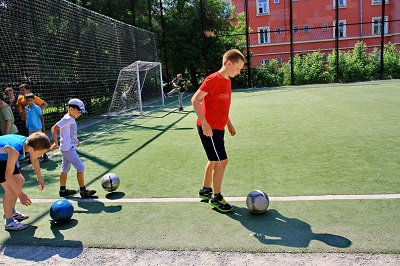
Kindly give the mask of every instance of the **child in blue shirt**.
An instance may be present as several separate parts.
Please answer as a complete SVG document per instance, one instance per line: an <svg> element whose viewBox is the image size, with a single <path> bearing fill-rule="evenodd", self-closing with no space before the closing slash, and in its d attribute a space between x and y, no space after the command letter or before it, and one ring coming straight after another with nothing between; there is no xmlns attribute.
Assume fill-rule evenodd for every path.
<svg viewBox="0 0 400 266"><path fill-rule="evenodd" d="M4 190L3 205L5 221L5 230L12 231L16 231L26 229L28 225L18 222L28 218L28 216L19 212L15 209L16 203L19 197L21 204L28 206L32 204L32 202L28 195L21 190L25 181L17 165L18 160L24 159L26 152L29 152L32 165L35 171L40 190L44 190L44 182L41 175L38 158L44 154L49 149L51 145L49 138L43 132L37 132L28 137L20 135L11 134L3 136L0 136L0 183Z"/></svg>
<svg viewBox="0 0 400 266"><path fill-rule="evenodd" d="M35 97L33 93L29 93L25 95L26 103L27 101L27 106L25 106L26 112L26 127L28 130L30 135L36 132L41 132L45 133L45 129L44 118L42 111L42 110L39 106L34 103L34 97ZM48 161L48 157L46 153L44 153L43 156L43 162L47 162Z"/></svg>

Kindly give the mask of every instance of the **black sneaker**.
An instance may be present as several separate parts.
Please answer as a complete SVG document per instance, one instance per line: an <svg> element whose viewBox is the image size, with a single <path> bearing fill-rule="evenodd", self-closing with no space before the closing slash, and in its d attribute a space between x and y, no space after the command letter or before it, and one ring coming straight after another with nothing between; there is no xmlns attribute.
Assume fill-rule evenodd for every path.
<svg viewBox="0 0 400 266"><path fill-rule="evenodd" d="M64 197L76 194L77 192L76 190L66 189L62 191L59 191L59 193L60 197Z"/></svg>
<svg viewBox="0 0 400 266"><path fill-rule="evenodd" d="M231 205L222 198L222 200L218 200L215 198L211 198L209 201L210 205L217 209L218 211L223 212L230 212L232 209L232 205Z"/></svg>
<svg viewBox="0 0 400 266"><path fill-rule="evenodd" d="M213 192L211 188L209 189L203 189L203 188L199 190L198 197L202 199L202 200L206 200L209 201L211 199Z"/></svg>
<svg viewBox="0 0 400 266"><path fill-rule="evenodd" d="M94 190L90 190L86 189L86 190L80 192L81 197L84 198L90 198L97 192Z"/></svg>

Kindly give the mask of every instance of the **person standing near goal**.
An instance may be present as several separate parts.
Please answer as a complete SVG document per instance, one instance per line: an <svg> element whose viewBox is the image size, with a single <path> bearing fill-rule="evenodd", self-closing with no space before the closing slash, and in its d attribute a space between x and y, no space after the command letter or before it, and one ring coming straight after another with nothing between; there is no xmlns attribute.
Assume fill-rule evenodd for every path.
<svg viewBox="0 0 400 266"><path fill-rule="evenodd" d="M88 190L85 185L84 178L84 169L85 167L78 155L75 148L79 146L80 143L77 137L77 124L75 120L77 118L83 113L87 113L84 104L81 100L75 98L68 101L68 111L66 115L51 128L51 131L54 142L49 149L53 151L58 147L57 131L60 131L60 150L62 154L62 167L60 177L60 187L59 196L64 197L72 195L77 193L77 190L66 189L67 176L72 164L77 170L77 178L80 189L80 194L82 198L91 198L97 192L94 190Z"/></svg>
<svg viewBox="0 0 400 266"><path fill-rule="evenodd" d="M232 78L239 74L244 65L245 59L242 53L239 50L233 49L228 51L223 55L222 66L220 70L208 76L200 87L191 99L193 107L198 117L196 122L199 135L208 159L204 175L203 185L198 194L201 199L209 201L210 205L222 212L228 212L232 210L232 206L225 201L221 193L222 182L228 159L224 144L224 134L226 125L231 136L235 136L236 132L229 118L229 113L231 101L231 82L230 78ZM212 190L211 185L213 186L214 190Z"/></svg>
<svg viewBox="0 0 400 266"><path fill-rule="evenodd" d="M172 84L174 88L169 92L165 95L168 97L177 92L179 92L178 98L179 104L180 106L179 111L183 111L183 105L182 101L183 95L186 90L186 86L191 82L187 79L182 78L182 74L178 74L177 77L177 81L173 81Z"/></svg>

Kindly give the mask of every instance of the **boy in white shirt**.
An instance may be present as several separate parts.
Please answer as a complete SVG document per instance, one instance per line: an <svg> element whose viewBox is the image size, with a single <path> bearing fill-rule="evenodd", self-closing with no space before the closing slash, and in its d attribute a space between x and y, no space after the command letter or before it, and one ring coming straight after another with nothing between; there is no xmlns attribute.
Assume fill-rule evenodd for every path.
<svg viewBox="0 0 400 266"><path fill-rule="evenodd" d="M77 137L77 124L75 120L77 118L83 113L87 113L84 104L81 100L75 98L68 101L68 113L64 115L64 117L53 126L51 130L54 142L50 148L53 152L58 146L57 131L60 130L60 150L62 154L62 170L60 176L60 189L59 193L60 197L70 196L77 193L77 191L66 188L67 175L72 165L77 169L77 178L80 189L80 194L82 198L91 198L97 192L94 190L88 190L85 185L84 180L84 170L85 166L79 157L75 149L80 143Z"/></svg>

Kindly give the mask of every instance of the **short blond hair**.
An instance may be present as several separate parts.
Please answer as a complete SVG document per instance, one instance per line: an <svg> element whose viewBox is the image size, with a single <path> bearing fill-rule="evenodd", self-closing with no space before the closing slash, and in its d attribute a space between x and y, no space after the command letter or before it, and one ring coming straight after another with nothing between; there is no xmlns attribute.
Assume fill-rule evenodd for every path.
<svg viewBox="0 0 400 266"><path fill-rule="evenodd" d="M223 65L228 61L232 61L234 63L239 63L237 62L241 61L245 62L245 58L244 56L239 50L235 49L232 49L228 51L223 55Z"/></svg>

